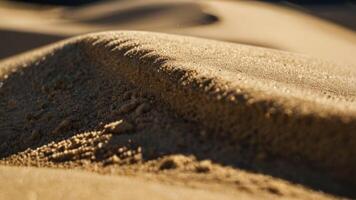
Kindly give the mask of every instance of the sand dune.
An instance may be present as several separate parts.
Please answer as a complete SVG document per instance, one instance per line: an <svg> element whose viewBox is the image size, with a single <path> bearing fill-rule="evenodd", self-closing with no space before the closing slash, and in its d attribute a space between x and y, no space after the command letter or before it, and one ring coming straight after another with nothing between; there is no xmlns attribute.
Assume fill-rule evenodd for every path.
<svg viewBox="0 0 356 200"><path fill-rule="evenodd" d="M171 28L193 26L214 23L217 19L209 17L204 11L203 7L198 2L188 1L179 1L175 2L162 0L151 0L147 1L139 0L128 2L129 1L117 2L114 1L106 3L101 3L87 6L82 8L67 9L61 14L65 19L72 20L82 23L97 24L100 26L106 25L119 27L121 26L125 27L153 29L158 28L165 28L163 29Z"/></svg>
<svg viewBox="0 0 356 200"><path fill-rule="evenodd" d="M2 62L1 115L1 137L6 139L1 146L2 156L13 155L2 160L6 164L44 166L54 166L70 160L68 167L81 166L83 159L104 165L117 162L122 164L142 162L144 167L147 161L158 159L153 163L161 163L160 156L175 153L191 154L225 164L240 162L235 153L239 152L243 155L248 151L253 154L247 160L276 158L308 167L311 171L354 184L355 148L353 131L355 127L355 69L346 65L341 66L305 56L273 50L195 38L145 32L105 32L72 39L17 57ZM103 144L111 144L108 148L120 149L127 137L130 153L119 151L117 159L114 150L101 150ZM338 186L329 188L327 183L317 183L316 187L339 192ZM206 149L198 142L197 135L208 140ZM200 164L192 164L194 170L200 170ZM218 147L219 151L212 148L209 142ZM281 170L286 172L291 169L286 167ZM223 141L228 141L233 144L227 145ZM305 175L306 185L309 177Z"/></svg>
<svg viewBox="0 0 356 200"><path fill-rule="evenodd" d="M122 1L104 2L77 8L33 8L33 10L24 10L19 6L1 7L0 13L2 20L0 24L1 29L28 33L47 34L67 37L85 33L110 30L143 30L188 35L273 48L305 54L345 64L356 64L353 54L356 50L356 38L354 32L334 24L290 8L252 1L181 1L177 2L161 0L153 0L147 1L138 0L134 1ZM24 46L27 44L13 43L12 46ZM34 46L29 45L29 49Z"/></svg>
<svg viewBox="0 0 356 200"><path fill-rule="evenodd" d="M68 199L112 199L118 196L130 199L152 198L157 199L197 198L216 199L332 199L346 197L355 198L356 138L356 58L356 38L354 31L286 6L280 6L254 1L131 0L127 1L106 1L78 7L43 6L4 2L0 2L0 163L0 199Z"/></svg>
<svg viewBox="0 0 356 200"><path fill-rule="evenodd" d="M352 52L354 52L356 47L356 38L354 32L331 23L301 12L285 7L281 7L256 1L240 1L236 2L230 1L207 1L206 4L219 19L219 23L215 23L208 26L198 26L189 28L184 31L178 30L174 33L181 33L208 38L267 47L306 54L321 58L327 60L331 60L343 63L356 64Z"/></svg>

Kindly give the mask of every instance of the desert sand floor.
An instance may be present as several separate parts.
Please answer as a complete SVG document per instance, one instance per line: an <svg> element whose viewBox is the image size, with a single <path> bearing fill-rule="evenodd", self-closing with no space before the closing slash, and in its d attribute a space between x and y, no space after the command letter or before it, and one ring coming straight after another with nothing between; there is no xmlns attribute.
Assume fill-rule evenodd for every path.
<svg viewBox="0 0 356 200"><path fill-rule="evenodd" d="M1 56L5 57L24 51L28 52L3 59L0 63L0 147L0 199L113 199L119 196L128 199L150 198L155 199L277 199L334 199L355 197L356 137L356 78L355 57L350 53L355 51L355 36L352 31L289 9L255 2L182 1L178 2L150 0L109 2L78 8L56 8L24 10L12 4L0 8L0 14L8 19L0 22L2 41ZM152 31L105 31L117 29L135 29ZM52 44L51 43L77 34L81 35ZM268 21L269 27L260 22L259 17ZM82 35L93 30L106 32ZM28 51L44 44L48 46ZM270 24L279 24L277 28Z"/></svg>
<svg viewBox="0 0 356 200"><path fill-rule="evenodd" d="M8 183L4 184L0 187L0 198L3 199L89 199L117 199L118 197L122 199L155 199L159 200L174 199L234 199L238 198L251 199L249 195L242 193L232 195L213 191L208 191L200 189L195 189L179 186L171 186L148 181L144 179L131 178L116 176L105 176L88 173L59 170L38 169L28 168L1 167L0 173L1 181ZM261 198L265 198L263 195Z"/></svg>

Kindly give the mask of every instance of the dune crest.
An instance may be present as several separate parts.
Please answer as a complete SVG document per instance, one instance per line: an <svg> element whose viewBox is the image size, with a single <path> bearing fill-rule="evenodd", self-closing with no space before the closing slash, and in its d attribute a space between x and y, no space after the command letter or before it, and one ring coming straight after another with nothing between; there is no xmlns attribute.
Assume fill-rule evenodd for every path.
<svg viewBox="0 0 356 200"><path fill-rule="evenodd" d="M153 96L160 104L167 106L183 120L190 121L205 129L207 137L223 139L256 147L258 152L265 152L270 155L281 157L288 161L299 162L323 171L331 176L354 184L356 161L354 155L356 144L354 130L356 130L355 84L356 70L350 66L340 66L301 55L267 49L203 39L145 32L121 31L123 32L107 32L87 35L71 39L1 62L1 76L2 86L0 91L1 99L1 137L7 138L1 145L0 152L2 156L8 156L23 151L28 147L35 148L47 140L36 139L37 135L56 141L66 138L70 135L61 136L62 132L84 132L89 124L93 130L103 125L100 120L109 122L108 110L98 110L100 105L92 105L88 98L106 97L105 92L108 88L120 91L119 87L128 83ZM86 123L82 117L90 114L83 114L74 125L69 122L74 120L68 117L86 111L99 111ZM145 103L134 99L118 110L119 115L130 111ZM15 145L14 136L32 140L29 146L25 144ZM102 82L95 83L96 79L113 81L117 86L101 84ZM41 134L22 132L27 125L27 131L32 131L34 125ZM128 122L123 132L138 128ZM17 146L10 152L6 152L6 146ZM51 117L47 117L47 111L54 112ZM93 81L94 87L84 85ZM84 75L93 72L95 77Z"/></svg>

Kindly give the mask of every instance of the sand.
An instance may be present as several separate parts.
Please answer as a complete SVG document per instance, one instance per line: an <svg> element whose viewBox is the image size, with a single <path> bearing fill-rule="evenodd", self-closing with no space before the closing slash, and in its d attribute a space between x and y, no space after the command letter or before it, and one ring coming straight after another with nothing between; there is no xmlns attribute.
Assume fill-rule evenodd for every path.
<svg viewBox="0 0 356 200"><path fill-rule="evenodd" d="M197 1L185 0L176 2L168 0L136 0L132 1L111 1L88 5L77 8L49 7L34 7L29 10L27 5L17 4L5 4L6 6L0 7L0 15L3 20L0 23L0 36L2 31L13 31L17 33L32 34L38 39L38 33L43 39L48 33L48 38L38 42L25 40L15 42L2 41L7 47L11 45L12 49L8 49L9 53L4 54L0 52L0 58L22 52L25 46L29 49L43 45L46 40L51 44L52 38L57 37L57 41L64 37L68 37L91 32L114 30L142 30L187 35L265 47L300 53L344 64L356 65L356 62L352 53L356 51L356 38L354 31L287 6L278 6L266 3L254 1L215 1L205 0ZM17 34L13 36L4 36L12 41L22 37ZM352 15L347 19L345 15L344 20L354 21Z"/></svg>
<svg viewBox="0 0 356 200"><path fill-rule="evenodd" d="M89 199L123 197L130 199L141 199L147 197L158 199L192 198L237 199L331 199L355 197L355 142L356 118L355 95L356 72L354 56L350 53L355 49L355 36L352 31L288 8L253 2L182 1L178 2L150 0L107 2L77 8L47 7L45 11L36 6L29 10L10 4L0 8L0 13L7 19L0 22L2 41L1 56L7 58L0 61L0 176L4 184L0 184L1 199L45 199L52 198ZM45 44L50 45L13 57L7 57ZM156 31L105 31L115 29L133 29ZM57 43L52 43L78 34L81 35ZM82 35L84 33L102 30L106 32ZM208 40L203 37L226 41Z"/></svg>
<svg viewBox="0 0 356 200"><path fill-rule="evenodd" d="M354 88L354 68L342 66L295 54L267 49L195 38L145 32L105 32L72 39L32 52L2 62L1 112L2 142L1 147L2 163L8 165L71 168L76 168L105 173L129 174L152 173L161 176L161 171L169 170L178 171L164 177L172 182L185 182L187 172L191 183L197 182L204 185L208 182L229 188L242 184L234 179L240 176L239 166L277 176L292 181L288 182L261 176L249 190L293 197L297 193L299 198L310 198L316 194L291 183L295 182L336 194L351 195L352 191L341 182L354 184L354 146L353 131L355 127ZM282 184L281 188L269 186ZM293 167L290 163L295 163L299 167ZM247 173L252 177L257 175ZM294 75L298 72L301 77Z"/></svg>
<svg viewBox="0 0 356 200"><path fill-rule="evenodd" d="M7 183L0 188L0 195L1 199L117 199L118 197L126 199L143 199L149 197L155 199L202 199L230 199L241 198L248 199L252 198L245 194L241 194L233 196L228 194L223 194L215 192L186 188L179 186L171 186L155 183L151 183L145 180L115 176L116 177L98 175L81 172L70 172L62 170L32 169L34 168L15 168L1 167L0 173L1 180ZM72 191L79 191L77 192L70 192Z"/></svg>

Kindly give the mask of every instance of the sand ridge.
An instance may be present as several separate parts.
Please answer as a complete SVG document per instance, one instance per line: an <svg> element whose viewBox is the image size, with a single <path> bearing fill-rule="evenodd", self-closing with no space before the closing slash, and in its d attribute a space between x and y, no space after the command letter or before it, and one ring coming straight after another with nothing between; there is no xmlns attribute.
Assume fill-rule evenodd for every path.
<svg viewBox="0 0 356 200"><path fill-rule="evenodd" d="M128 170L144 171L152 168L148 161L153 158L153 171L181 165L170 158L166 163L160 160L162 156L178 153L192 154L201 159L209 159L215 162L238 166L241 161L267 160L276 156L287 162L296 162L319 170L328 176L352 182L354 174L353 169L355 165L353 132L355 126L354 95L352 68L340 66L304 56L267 49L181 36L144 32L123 31L93 34L71 39L27 54L3 61L1 71L2 82L1 93L2 119L1 123L2 137L6 138L0 148L4 164L56 167L70 167L81 166L88 161L102 165L136 165ZM208 172L211 167L208 163L188 160L187 171ZM302 80L294 78L294 70L307 71L316 71L309 75L305 73ZM325 190L340 192L339 186L332 184ZM328 76L316 76L320 70ZM330 85L325 79L329 79L336 83ZM317 187L324 187L322 182ZM289 92L280 88L288 88ZM315 92L316 88L322 92ZM299 66L298 70L292 67Z"/></svg>
<svg viewBox="0 0 356 200"><path fill-rule="evenodd" d="M355 81L351 67L336 67L330 64L300 56L273 51L268 55L269 50L257 49L235 45L238 50L228 49L229 45L224 43L220 45L216 43L197 39L183 38L172 39L166 35L150 37L143 32L145 40L142 46L138 46L140 39L131 43L130 38L121 40L125 41L122 47L129 58L131 54L141 58L141 63L154 63L145 67L151 76L144 75L145 69L138 73L133 70L125 73L133 73L132 77L133 81L148 87L144 88L158 95L179 113L190 119L199 121L213 130L219 130L220 134L232 133L236 138L257 137L255 142L260 143L266 142L267 148L276 153L278 148L283 148L284 156L289 157L287 152L291 151L312 161L318 160L327 163L331 159L329 164L332 169L339 164L343 171L353 172L351 165L355 162L352 154L353 140L349 140L347 148L335 147L339 141L344 141L353 136L355 113L353 103L355 89L351 83ZM97 43L110 47L121 41L111 41L107 44L105 39L99 39ZM150 40L154 45L157 41L164 41L158 48L149 47ZM295 78L292 70L302 75L301 79ZM236 56L233 62L223 62L228 60L229 56ZM183 43L188 46L191 41L191 48L181 48ZM349 152L336 152L335 149L344 149ZM327 76L341 78L333 81ZM273 134L277 136L278 140L271 139ZM309 145L304 136L311 139ZM105 56L103 60L107 61L111 58ZM327 130L320 130L324 126L328 126ZM323 146L314 145L322 141ZM239 106L234 112L233 105ZM253 113L249 118L245 113ZM296 143L296 138L304 140ZM257 77L250 78L249 73ZM288 129L292 129L290 137ZM196 40L199 46L194 46ZM252 133L250 127L255 127ZM89 53L96 53L91 49ZM168 91L162 94L161 90ZM193 101L199 101L198 105ZM159 80L157 84L155 78ZM298 69L293 68L297 65ZM240 124L236 125L237 120ZM319 95L316 90L320 91Z"/></svg>

